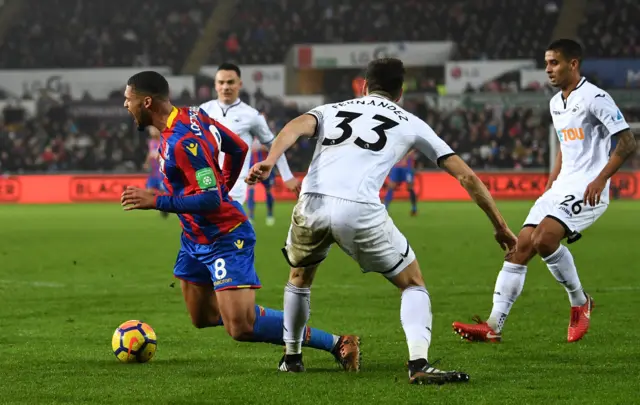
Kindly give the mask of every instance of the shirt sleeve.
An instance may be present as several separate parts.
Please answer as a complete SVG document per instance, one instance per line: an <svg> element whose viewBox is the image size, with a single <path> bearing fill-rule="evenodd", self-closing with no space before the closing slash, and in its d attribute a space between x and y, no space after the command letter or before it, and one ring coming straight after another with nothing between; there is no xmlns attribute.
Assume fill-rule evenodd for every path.
<svg viewBox="0 0 640 405"><path fill-rule="evenodd" d="M176 213L194 213L215 210L220 206L221 196L211 152L201 140L195 137L186 137L177 143L174 149L174 158L178 169L184 174L184 195L177 196L171 195L160 195L156 197L156 208L161 211Z"/></svg>
<svg viewBox="0 0 640 405"><path fill-rule="evenodd" d="M208 125L208 129L219 144L221 151L224 152L224 160L222 166L222 172L227 190L231 190L233 186L236 182L241 172L249 147L239 136L219 122L211 118L205 113L201 113L201 119Z"/></svg>
<svg viewBox="0 0 640 405"><path fill-rule="evenodd" d="M439 166L442 161L448 157L454 155L455 153L447 143L439 137L437 135L429 125L418 119L414 120L416 128L416 135L413 147Z"/></svg>
<svg viewBox="0 0 640 405"><path fill-rule="evenodd" d="M619 108L609 94L604 91L595 95L590 104L590 112L607 128L609 135L613 135L630 128Z"/></svg>
<svg viewBox="0 0 640 405"><path fill-rule="evenodd" d="M250 132L254 137L258 139L261 144L266 145L272 143L275 138L269 127L267 122L264 116L258 113L253 119Z"/></svg>
<svg viewBox="0 0 640 405"><path fill-rule="evenodd" d="M323 123L326 105L322 105L312 109L305 113L312 116L316 119L316 129L314 133L311 138L317 138Z"/></svg>

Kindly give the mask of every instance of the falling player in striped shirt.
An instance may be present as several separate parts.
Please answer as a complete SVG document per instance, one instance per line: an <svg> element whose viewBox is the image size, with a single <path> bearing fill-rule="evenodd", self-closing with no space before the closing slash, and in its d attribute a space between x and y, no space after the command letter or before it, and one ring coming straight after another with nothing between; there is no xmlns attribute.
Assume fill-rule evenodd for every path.
<svg viewBox="0 0 640 405"><path fill-rule="evenodd" d="M132 187L127 188L122 195L122 204L125 210L154 209L178 214L182 226L181 245L174 268L174 276L180 280L184 298L193 323L198 328L224 326L230 336L239 341L262 342L283 345L283 312L255 305L255 289L262 287L254 266L255 233L240 204L228 196L241 171L249 147L238 136L210 117L199 107L175 108L169 100L169 87L165 78L156 72L148 71L136 74L129 79L125 92L125 106L135 118L140 129L152 126L163 132L160 147L160 169L164 176L168 194L157 194L148 190ZM359 366L359 348L356 337L334 335L306 326L305 345L330 352L345 370L357 370ZM220 150L226 153L224 163L220 165L218 159Z"/></svg>

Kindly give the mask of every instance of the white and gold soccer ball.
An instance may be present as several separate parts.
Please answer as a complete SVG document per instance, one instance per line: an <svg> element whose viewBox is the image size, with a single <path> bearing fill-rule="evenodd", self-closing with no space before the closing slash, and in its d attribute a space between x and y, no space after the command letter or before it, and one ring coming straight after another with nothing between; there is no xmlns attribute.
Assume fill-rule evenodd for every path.
<svg viewBox="0 0 640 405"><path fill-rule="evenodd" d="M157 340L155 331L148 324L138 320L130 320L121 324L115 331L112 338L112 349L117 359L125 363L145 363L152 359L155 354L157 347Z"/></svg>

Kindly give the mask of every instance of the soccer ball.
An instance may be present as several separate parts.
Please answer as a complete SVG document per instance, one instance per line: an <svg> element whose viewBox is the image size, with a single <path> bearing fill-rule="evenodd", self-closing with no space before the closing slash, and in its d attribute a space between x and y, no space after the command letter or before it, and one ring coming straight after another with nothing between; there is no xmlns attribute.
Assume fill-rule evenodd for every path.
<svg viewBox="0 0 640 405"><path fill-rule="evenodd" d="M147 324L138 320L130 320L121 324L115 331L112 338L112 348L115 355L121 362L130 363L136 362L141 363L149 362L156 352L157 344L156 335L153 329Z"/></svg>

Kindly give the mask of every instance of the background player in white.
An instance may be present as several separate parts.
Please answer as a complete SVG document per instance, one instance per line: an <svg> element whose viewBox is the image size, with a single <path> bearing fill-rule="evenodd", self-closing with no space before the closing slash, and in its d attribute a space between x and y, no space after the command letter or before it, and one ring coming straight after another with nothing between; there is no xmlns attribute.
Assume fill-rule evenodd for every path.
<svg viewBox="0 0 640 405"><path fill-rule="evenodd" d="M274 141L274 136L269 127L264 116L260 114L257 110L240 100L239 95L242 85L241 72L238 66L230 63L223 63L218 68L215 78L215 88L218 98L205 103L200 106L208 115L218 121L238 135L251 148L254 138L259 140L264 145L269 146ZM277 161L277 167L286 187L293 191L299 191L299 182L293 175L289 167L285 155ZM244 204L246 199L247 191L247 184L242 181L238 181L229 193L234 200ZM250 149L239 178L244 178L248 173L250 167L249 163ZM223 160L223 152L219 158Z"/></svg>
<svg viewBox="0 0 640 405"><path fill-rule="evenodd" d="M399 59L387 58L371 62L367 67L364 97L318 107L288 123L276 139L266 160L253 166L246 181L252 184L268 176L278 158L302 136L315 136L318 140L314 156L302 185L301 195L292 215L292 221L284 253L291 267L290 277L284 293L284 333L286 353L279 365L280 371L304 371L301 349L303 327L309 317L310 289L316 269L328 254L330 246L335 243L354 259L366 273L370 271L381 273L402 291L401 320L409 348L409 381L416 384L431 383L466 382L470 377L463 372L435 370L428 361L428 350L431 339L432 318L430 300L416 257L407 240L395 226L378 195L390 170L411 148L415 148L457 178L490 219L495 229L496 240L505 249L515 249L516 238L507 226L487 189L474 173L428 125L395 103L401 97L404 74L403 64Z"/></svg>
<svg viewBox="0 0 640 405"><path fill-rule="evenodd" d="M507 256L496 282L493 299L493 308L487 322L483 322L476 316L476 324L453 323L453 329L465 339L477 341L500 341L503 325L512 306L523 289L528 263L536 254L540 255L557 281L563 285L568 293L571 306L571 315L568 331L568 342L574 342L582 338L588 330L594 300L584 292L570 251L560 242L566 237L569 244L579 240L581 232L593 224L605 211L609 203L609 180L636 150L636 141L619 109L609 94L587 81L580 73L583 48L576 42L567 38L552 42L545 53L546 71L553 86L562 89L550 100L550 111L561 146L545 192L534 204L519 234L517 252ZM612 136L617 136L617 146L609 158Z"/></svg>

